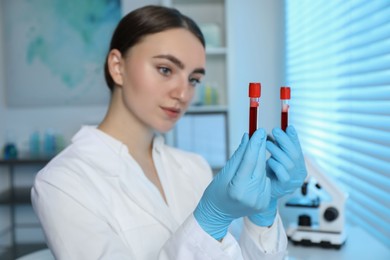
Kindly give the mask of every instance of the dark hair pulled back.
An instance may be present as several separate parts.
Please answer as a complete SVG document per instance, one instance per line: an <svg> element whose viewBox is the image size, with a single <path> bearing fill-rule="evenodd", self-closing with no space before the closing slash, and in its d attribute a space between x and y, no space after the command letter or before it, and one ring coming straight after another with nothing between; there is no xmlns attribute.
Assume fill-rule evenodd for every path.
<svg viewBox="0 0 390 260"><path fill-rule="evenodd" d="M197 24L190 18L184 15L175 9L161 6L150 5L139 8L129 13L121 19L114 32L110 43L109 52L114 49L119 50L123 56L125 55L128 50L142 40L142 38L150 34L152 34L175 28L184 28L188 30L196 36L205 48L205 41L202 33ZM108 56L107 54L104 70L106 83L112 93L115 84L109 72L107 61Z"/></svg>

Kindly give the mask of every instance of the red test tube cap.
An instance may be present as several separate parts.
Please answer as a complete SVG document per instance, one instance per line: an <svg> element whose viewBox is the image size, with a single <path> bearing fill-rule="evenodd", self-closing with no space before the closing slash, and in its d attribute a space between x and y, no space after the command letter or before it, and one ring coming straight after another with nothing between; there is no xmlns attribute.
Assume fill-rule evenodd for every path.
<svg viewBox="0 0 390 260"><path fill-rule="evenodd" d="M291 97L291 94L290 87L284 86L280 88L280 99L284 99L284 100L288 99L288 101Z"/></svg>
<svg viewBox="0 0 390 260"><path fill-rule="evenodd" d="M249 97L253 98L260 97L261 95L261 84L259 83L249 83Z"/></svg>

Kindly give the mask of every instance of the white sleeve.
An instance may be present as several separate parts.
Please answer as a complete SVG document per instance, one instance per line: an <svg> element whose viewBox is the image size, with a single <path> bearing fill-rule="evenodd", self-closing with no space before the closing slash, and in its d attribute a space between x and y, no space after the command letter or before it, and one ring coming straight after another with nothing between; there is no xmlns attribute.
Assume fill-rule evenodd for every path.
<svg viewBox="0 0 390 260"><path fill-rule="evenodd" d="M279 259L283 259L285 255L287 247L287 237L279 214L277 214L274 222L271 227L261 227L254 224L247 218L244 218L244 223L242 232L240 238L240 243L242 252L244 259L268 259L272 260Z"/></svg>
<svg viewBox="0 0 390 260"><path fill-rule="evenodd" d="M160 259L179 259L194 260L213 259L217 260L222 259L231 259L238 260L243 259L240 247L238 243L232 235L229 232L221 242L216 240L205 232L199 225L193 215L192 213L175 233L171 237L166 243L160 253Z"/></svg>

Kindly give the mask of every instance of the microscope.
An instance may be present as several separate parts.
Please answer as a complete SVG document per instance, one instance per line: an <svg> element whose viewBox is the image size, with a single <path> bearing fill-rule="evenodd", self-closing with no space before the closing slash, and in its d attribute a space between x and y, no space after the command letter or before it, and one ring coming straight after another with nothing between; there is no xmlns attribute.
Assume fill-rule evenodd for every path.
<svg viewBox="0 0 390 260"><path fill-rule="evenodd" d="M305 161L308 175L301 189L287 198L283 205L285 213L297 218L288 225L286 230L288 238L292 241L294 245L315 246L319 246L325 248L333 248L340 249L346 240L345 219L345 206L348 195L338 187L334 181L321 171L320 167L316 164L314 160L306 156Z"/></svg>

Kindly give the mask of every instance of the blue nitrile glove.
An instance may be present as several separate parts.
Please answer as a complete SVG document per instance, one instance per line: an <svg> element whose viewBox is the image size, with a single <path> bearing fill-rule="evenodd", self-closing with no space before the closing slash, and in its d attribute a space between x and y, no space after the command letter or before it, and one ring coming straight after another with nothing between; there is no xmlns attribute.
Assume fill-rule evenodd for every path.
<svg viewBox="0 0 390 260"><path fill-rule="evenodd" d="M275 141L275 143L267 141L267 148L271 155L271 156L267 161L266 170L267 168L267 175L271 181L271 201L267 209L260 213L249 217L250 220L257 225L262 226L271 226L276 215L277 207L277 200L287 194L293 193L298 188L302 186L307 174L305 163L298 137L294 127L289 126L285 132L278 128L273 128L273 134Z"/></svg>
<svg viewBox="0 0 390 260"><path fill-rule="evenodd" d="M307 173L304 159L299 140L296 132L293 126L289 126L285 132L279 128L273 129L273 135L275 139L275 143L267 141L267 150L271 153L271 157L267 161L267 176L271 179L272 191L272 198L279 198L287 194L293 193L296 189L301 187L307 175Z"/></svg>
<svg viewBox="0 0 390 260"><path fill-rule="evenodd" d="M272 225L275 219L277 211L277 199L271 197L270 203L269 204L266 209L263 210L259 213L252 215L248 217L251 221L253 223L257 225L258 226L268 227Z"/></svg>
<svg viewBox="0 0 390 260"><path fill-rule="evenodd" d="M226 235L228 227L234 219L244 216L251 215L259 212L268 206L271 196L271 190L270 181L266 174L265 168L266 136L264 129L258 129L249 140L248 134L244 134L240 145L223 169L218 173L206 189L201 199L194 212L195 218L204 231L219 241Z"/></svg>

